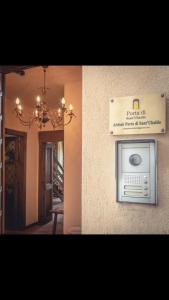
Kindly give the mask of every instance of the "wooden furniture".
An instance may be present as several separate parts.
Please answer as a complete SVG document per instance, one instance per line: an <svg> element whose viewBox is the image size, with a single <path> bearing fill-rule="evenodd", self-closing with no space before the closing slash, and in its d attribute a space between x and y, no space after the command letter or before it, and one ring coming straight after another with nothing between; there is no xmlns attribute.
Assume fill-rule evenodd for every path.
<svg viewBox="0 0 169 300"><path fill-rule="evenodd" d="M62 207L58 207L60 208L53 209L49 212L53 214L54 214L54 218L53 229L53 234L56 234L57 224L57 218L59 214L62 214L63 216L64 212L64 211Z"/></svg>

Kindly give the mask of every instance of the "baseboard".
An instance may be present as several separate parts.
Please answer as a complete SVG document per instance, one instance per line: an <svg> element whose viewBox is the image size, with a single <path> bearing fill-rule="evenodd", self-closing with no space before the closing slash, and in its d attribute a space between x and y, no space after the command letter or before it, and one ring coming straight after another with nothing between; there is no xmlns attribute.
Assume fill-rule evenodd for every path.
<svg viewBox="0 0 169 300"><path fill-rule="evenodd" d="M68 234L77 235L81 235L81 227L77 226L76 226L69 228L69 229L67 233Z"/></svg>
<svg viewBox="0 0 169 300"><path fill-rule="evenodd" d="M25 226L24 230L25 229L28 229L34 226L39 225L41 224L38 222L36 222Z"/></svg>

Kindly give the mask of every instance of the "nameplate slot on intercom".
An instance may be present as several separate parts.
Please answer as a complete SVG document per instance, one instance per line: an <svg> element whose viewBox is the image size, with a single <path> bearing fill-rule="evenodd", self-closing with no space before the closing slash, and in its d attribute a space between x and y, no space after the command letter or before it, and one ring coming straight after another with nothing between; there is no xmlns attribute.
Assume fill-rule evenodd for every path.
<svg viewBox="0 0 169 300"><path fill-rule="evenodd" d="M156 180L157 176L156 165L156 142L153 140L136 140L132 141L129 140L125 141L116 141L116 163L117 169L116 173L117 187L117 201L120 202L141 203L150 204L157 204L157 195L156 188L157 184Z"/></svg>

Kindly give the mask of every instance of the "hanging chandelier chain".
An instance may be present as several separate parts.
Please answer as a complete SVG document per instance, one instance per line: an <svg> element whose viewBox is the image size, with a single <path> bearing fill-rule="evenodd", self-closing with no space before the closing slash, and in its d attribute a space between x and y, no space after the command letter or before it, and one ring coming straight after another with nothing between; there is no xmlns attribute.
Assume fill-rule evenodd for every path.
<svg viewBox="0 0 169 300"><path fill-rule="evenodd" d="M44 89L43 87L44 91L45 96L46 94L46 69L44 67Z"/></svg>

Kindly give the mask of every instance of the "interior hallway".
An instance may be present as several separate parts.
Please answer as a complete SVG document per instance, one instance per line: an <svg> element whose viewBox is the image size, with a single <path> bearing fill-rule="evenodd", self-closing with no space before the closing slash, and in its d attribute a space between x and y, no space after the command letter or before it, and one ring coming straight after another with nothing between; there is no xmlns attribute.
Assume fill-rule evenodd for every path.
<svg viewBox="0 0 169 300"><path fill-rule="evenodd" d="M80 232L81 222L81 136L81 116L82 80L82 66L48 66L47 84L49 87L49 94L48 101L51 109L57 107L64 95L67 103L72 103L76 114L76 119L72 122L71 126L65 127L65 142L64 151L66 155L65 164L66 173L64 183L65 194L64 199L65 212L64 219L64 234L69 233L74 227L78 227ZM27 136L26 159L26 184L23 214L24 216L23 225L31 226L22 232L17 232L18 234L22 233L26 234L31 232L35 233L40 231L48 234L50 225L40 227L31 224L37 224L39 215L39 190L38 186L39 170L39 161L38 148L39 150L38 136L40 131L34 126L30 129L21 125L14 112L14 106L16 97L20 97L23 101L25 116L27 117L32 116L32 111L36 103L36 97L39 93L39 87L42 87L43 77L42 66L34 66L25 72L25 76L18 76L18 73L11 72L5 72L5 78L2 78L5 85L4 102L5 128L17 131L24 132ZM2 200L3 204L2 209L4 213L5 203L5 196ZM4 225L0 228L0 232L5 233ZM51 126L50 126L43 131L51 131ZM10 227L7 234L10 234ZM0 74L0 84L1 82L1 72ZM5 218L1 218L3 223ZM16 228L14 234L18 231Z"/></svg>

